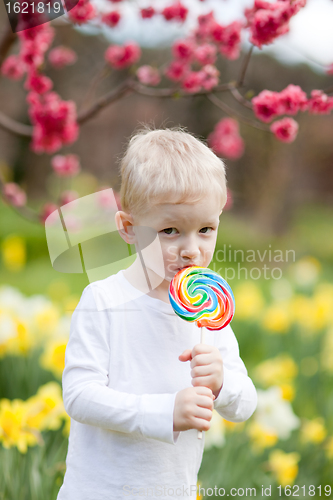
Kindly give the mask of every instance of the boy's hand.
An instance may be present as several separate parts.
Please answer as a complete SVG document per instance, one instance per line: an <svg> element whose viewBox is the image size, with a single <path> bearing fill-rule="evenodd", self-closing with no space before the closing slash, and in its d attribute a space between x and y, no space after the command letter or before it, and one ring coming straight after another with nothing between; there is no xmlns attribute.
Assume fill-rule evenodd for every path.
<svg viewBox="0 0 333 500"><path fill-rule="evenodd" d="M206 387L188 387L178 392L176 396L173 417L173 431L182 431L190 429L196 429L200 431L208 431L210 427L210 421L212 417L214 395L213 395L211 390Z"/></svg>
<svg viewBox="0 0 333 500"><path fill-rule="evenodd" d="M201 343L194 346L192 350L185 350L179 357L179 361L191 361L191 367L192 385L196 387L200 386L209 388L215 396L217 398L223 384L223 361L219 350L217 347Z"/></svg>

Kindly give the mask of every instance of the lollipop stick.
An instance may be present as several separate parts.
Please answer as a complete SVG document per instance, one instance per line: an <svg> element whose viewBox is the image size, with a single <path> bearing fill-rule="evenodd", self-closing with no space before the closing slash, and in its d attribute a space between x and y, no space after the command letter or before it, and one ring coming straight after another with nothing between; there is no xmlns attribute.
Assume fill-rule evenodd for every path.
<svg viewBox="0 0 333 500"><path fill-rule="evenodd" d="M201 329L200 343L205 343L205 331L202 326ZM202 439L202 431L198 431L198 439Z"/></svg>

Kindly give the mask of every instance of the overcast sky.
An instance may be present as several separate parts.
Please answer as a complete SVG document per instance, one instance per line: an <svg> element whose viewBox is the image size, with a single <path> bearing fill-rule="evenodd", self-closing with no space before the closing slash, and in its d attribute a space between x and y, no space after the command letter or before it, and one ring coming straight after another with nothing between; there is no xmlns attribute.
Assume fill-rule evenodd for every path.
<svg viewBox="0 0 333 500"><path fill-rule="evenodd" d="M176 22L167 22L160 16L142 21L132 7L134 2L125 2L118 4L112 4L107 0L90 0L101 10L107 12L116 7L123 12L123 18L117 27L113 28L103 27L104 34L110 42L121 43L130 38L137 41L141 46L169 46L174 39L184 36L195 23L194 14L206 13L213 9L216 17L222 24L226 24L236 19L244 18L243 13L245 6L253 6L253 0L206 0L202 3L198 0L182 0L183 4L189 7L192 16L182 25ZM290 32L277 40L270 46L266 46L262 50L273 54L279 59L286 63L306 62L315 70L320 72L325 70L325 66L333 63L333 0L307 0L307 5L292 19ZM165 5L170 5L171 0L137 0L136 4L141 6L156 5L159 9ZM90 27L76 28L90 35L96 31ZM246 37L243 44L247 43Z"/></svg>

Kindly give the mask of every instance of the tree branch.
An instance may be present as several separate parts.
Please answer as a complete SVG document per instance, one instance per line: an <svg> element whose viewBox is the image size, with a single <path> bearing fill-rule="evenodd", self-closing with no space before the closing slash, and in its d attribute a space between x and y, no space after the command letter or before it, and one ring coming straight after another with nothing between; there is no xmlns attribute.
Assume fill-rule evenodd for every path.
<svg viewBox="0 0 333 500"><path fill-rule="evenodd" d="M251 45L251 47L244 59L243 62L237 84L238 87L242 87L243 86L246 73L252 53L253 53L254 45Z"/></svg>
<svg viewBox="0 0 333 500"><path fill-rule="evenodd" d="M128 79L123 82L115 89L114 89L96 101L91 107L84 111L81 111L78 115L77 121L80 125L85 122L89 119L93 117L102 109L113 102L133 92L130 81L132 80Z"/></svg>
<svg viewBox="0 0 333 500"><path fill-rule="evenodd" d="M8 117L0 111L0 127L7 131L8 131L16 135L28 137L32 137L33 131L33 127L31 126L20 123Z"/></svg>
<svg viewBox="0 0 333 500"><path fill-rule="evenodd" d="M9 50L11 46L17 38L17 34L12 32L11 28L8 24L8 26L2 39L0 43L0 66L1 68L3 62L6 57Z"/></svg>
<svg viewBox="0 0 333 500"><path fill-rule="evenodd" d="M253 108L252 103L245 98L244 97L239 91L236 87L234 89L233 87L230 91L234 98L241 104L247 108L252 110Z"/></svg>
<svg viewBox="0 0 333 500"><path fill-rule="evenodd" d="M209 94L211 95L207 95L207 97L211 102L224 111L224 112L230 116L233 116L237 118L244 123L245 123L252 126L253 127L263 131L270 132L269 128L265 125L243 116L242 114L235 110L230 107L222 101L215 96L214 94Z"/></svg>
<svg viewBox="0 0 333 500"><path fill-rule="evenodd" d="M192 97L198 95L206 95L211 93L211 90L207 90L203 89L195 93L190 93L178 88L162 88L158 89L150 87L147 87L133 80L131 85L134 91L139 94L143 95L147 95L153 97L171 97L175 96L184 97ZM221 84L215 87L214 88L214 92L230 91L232 89L237 85L234 81L226 84Z"/></svg>

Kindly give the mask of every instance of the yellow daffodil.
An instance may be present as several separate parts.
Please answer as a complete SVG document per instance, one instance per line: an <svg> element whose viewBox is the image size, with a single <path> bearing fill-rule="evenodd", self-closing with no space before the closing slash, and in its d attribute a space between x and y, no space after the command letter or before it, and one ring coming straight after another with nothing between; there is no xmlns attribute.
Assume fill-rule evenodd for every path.
<svg viewBox="0 0 333 500"><path fill-rule="evenodd" d="M62 394L60 385L55 382L50 382L39 388L39 389L35 396L33 396L27 400L27 415L26 420L29 426L34 429L43 430L47 429L56 430L61 427L65 412L62 399Z"/></svg>
<svg viewBox="0 0 333 500"><path fill-rule="evenodd" d="M262 323L263 328L270 333L274 333L283 334L287 333L291 325L291 317L289 303L288 301L276 301L276 302L267 307L263 314Z"/></svg>
<svg viewBox="0 0 333 500"><path fill-rule="evenodd" d="M289 453L285 453L284 451L279 449L275 449L270 452L268 462L270 470L272 471L279 485L284 486L293 484L298 473L298 463L300 460L300 454L296 452Z"/></svg>
<svg viewBox="0 0 333 500"><path fill-rule="evenodd" d="M274 446L278 440L278 436L276 432L267 429L262 425L254 420L253 420L247 425L246 431L251 441L251 445L254 453L260 453L266 448Z"/></svg>
<svg viewBox="0 0 333 500"><path fill-rule="evenodd" d="M41 435L35 430L28 427L26 416L27 418L27 406L24 401L17 399L11 401L7 399L2 399L0 402L0 441L5 448L9 448L16 446L21 453L27 453L27 446L33 446L42 441Z"/></svg>
<svg viewBox="0 0 333 500"><path fill-rule="evenodd" d="M26 260L26 248L25 241L22 237L12 234L3 239L1 247L2 251L2 258L4 266L9 270L15 272L19 271L25 266Z"/></svg>
<svg viewBox="0 0 333 500"><path fill-rule="evenodd" d="M255 379L262 383L266 387L273 385L291 384L293 380L296 376L298 372L298 368L295 362L292 357L287 354L281 354L276 357L268 359L264 361L257 366L254 371L254 375Z"/></svg>
<svg viewBox="0 0 333 500"><path fill-rule="evenodd" d="M323 441L327 435L327 431L325 427L324 420L321 416L311 420L307 419L302 423L300 438L303 443L312 443L317 444Z"/></svg>
<svg viewBox="0 0 333 500"><path fill-rule="evenodd" d="M56 377L61 378L64 369L65 363L65 352L68 340L68 337L62 337L58 337L52 338L47 341L44 352L40 358L40 362L41 366L48 370L52 371Z"/></svg>
<svg viewBox="0 0 333 500"><path fill-rule="evenodd" d="M237 287L234 294L237 306L235 316L238 319L244 320L249 319L255 319L259 317L264 306L264 301L262 293L260 289L256 284L249 282L245 282Z"/></svg>

